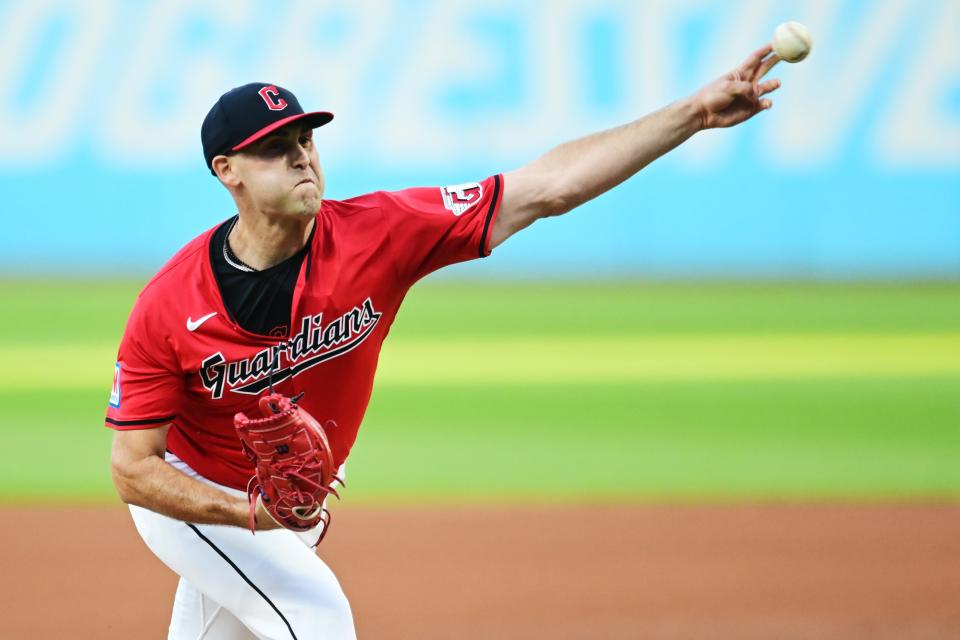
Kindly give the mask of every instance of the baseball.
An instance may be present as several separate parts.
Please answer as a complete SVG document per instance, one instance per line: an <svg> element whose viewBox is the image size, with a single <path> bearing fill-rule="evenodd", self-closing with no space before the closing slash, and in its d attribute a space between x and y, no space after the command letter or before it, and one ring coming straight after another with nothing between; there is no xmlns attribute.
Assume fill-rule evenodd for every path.
<svg viewBox="0 0 960 640"><path fill-rule="evenodd" d="M808 56L812 47L812 37L807 27L798 22L791 21L783 23L776 27L773 40L774 51L783 60L790 63L795 63L803 60Z"/></svg>

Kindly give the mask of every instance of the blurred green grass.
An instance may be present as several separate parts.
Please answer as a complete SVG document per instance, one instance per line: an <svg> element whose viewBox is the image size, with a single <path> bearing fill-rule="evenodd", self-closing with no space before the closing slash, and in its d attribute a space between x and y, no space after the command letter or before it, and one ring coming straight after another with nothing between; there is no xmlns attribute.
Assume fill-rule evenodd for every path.
<svg viewBox="0 0 960 640"><path fill-rule="evenodd" d="M612 282L604 283L425 283L411 291L388 339L371 407L349 462L346 502L572 501L782 499L956 499L960 491L960 283L827 284L789 283L717 284ZM0 425L7 455L0 471L0 500L112 501L108 467L110 432L101 425L118 338L139 283L79 282L0 282L5 312L0 319L0 354L5 364L0 382Z"/></svg>

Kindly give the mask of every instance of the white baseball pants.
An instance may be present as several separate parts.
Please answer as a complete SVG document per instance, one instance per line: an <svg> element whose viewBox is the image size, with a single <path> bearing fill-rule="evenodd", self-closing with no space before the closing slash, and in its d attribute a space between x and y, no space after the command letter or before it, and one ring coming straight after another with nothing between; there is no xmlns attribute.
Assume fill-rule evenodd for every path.
<svg viewBox="0 0 960 640"><path fill-rule="evenodd" d="M181 577L175 598L168 640L328 640L355 640L356 636L350 605L335 575L310 546L318 537L320 529L302 534L282 529L255 533L238 527L190 524L132 505L130 509L136 528L152 552ZM168 452L166 461L182 472L233 495L246 496L242 492L211 482Z"/></svg>

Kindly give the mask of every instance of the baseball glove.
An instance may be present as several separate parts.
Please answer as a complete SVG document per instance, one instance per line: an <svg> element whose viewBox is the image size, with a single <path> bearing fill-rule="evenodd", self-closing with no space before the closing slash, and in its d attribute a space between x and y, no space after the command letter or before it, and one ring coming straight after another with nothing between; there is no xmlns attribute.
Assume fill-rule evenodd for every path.
<svg viewBox="0 0 960 640"><path fill-rule="evenodd" d="M255 529L255 515L258 498L262 503L264 508L279 525L297 532L307 531L324 522L318 545L329 528L330 516L323 503L328 495L340 496L332 486L333 481L344 482L335 475L333 456L324 428L293 399L275 393L259 398L259 408L264 417L251 419L243 413L236 413L234 423L245 454L255 466L255 474L249 481L247 490L250 507L250 528Z"/></svg>

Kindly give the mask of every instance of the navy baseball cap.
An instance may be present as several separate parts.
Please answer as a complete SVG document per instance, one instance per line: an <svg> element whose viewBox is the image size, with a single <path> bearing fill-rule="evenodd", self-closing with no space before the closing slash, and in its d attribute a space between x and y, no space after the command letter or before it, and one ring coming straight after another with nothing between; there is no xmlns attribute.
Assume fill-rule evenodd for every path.
<svg viewBox="0 0 960 640"><path fill-rule="evenodd" d="M313 112L305 113L293 93L277 85L266 83L251 83L230 90L221 96L207 114L200 129L205 162L213 174L212 161L215 156L239 150L288 124L299 121L313 128L323 126L335 117L329 112Z"/></svg>

